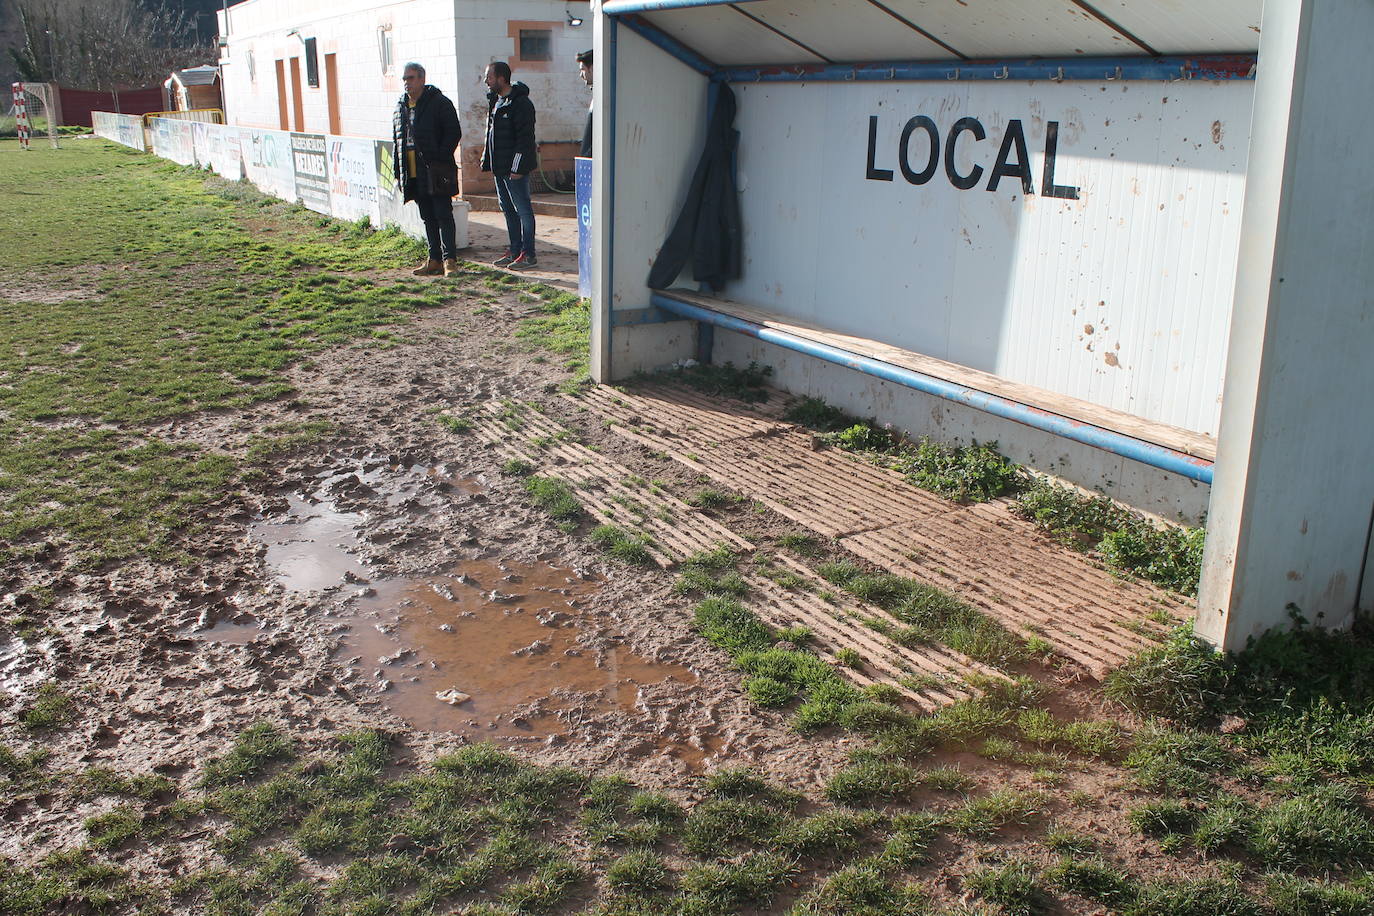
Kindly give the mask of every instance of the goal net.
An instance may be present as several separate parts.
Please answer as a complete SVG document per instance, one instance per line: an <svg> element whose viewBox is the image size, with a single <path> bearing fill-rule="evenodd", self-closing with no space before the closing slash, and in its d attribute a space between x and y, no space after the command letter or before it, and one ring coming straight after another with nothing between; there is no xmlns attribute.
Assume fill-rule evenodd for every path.
<svg viewBox="0 0 1374 916"><path fill-rule="evenodd" d="M56 108L54 87L48 83L32 82L17 82L12 85L12 97L11 114L13 118L15 131L23 148L29 149L34 139L46 136L51 147L59 148L59 115Z"/></svg>

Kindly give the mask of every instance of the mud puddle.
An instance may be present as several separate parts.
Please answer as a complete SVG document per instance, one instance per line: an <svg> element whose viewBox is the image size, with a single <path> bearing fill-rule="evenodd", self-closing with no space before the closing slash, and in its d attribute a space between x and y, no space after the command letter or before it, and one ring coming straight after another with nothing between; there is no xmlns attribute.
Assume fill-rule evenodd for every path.
<svg viewBox="0 0 1374 916"><path fill-rule="evenodd" d="M32 696L39 686L51 676L50 661L46 656L47 644L36 645L18 637L0 637L0 697L7 696L22 699Z"/></svg>
<svg viewBox="0 0 1374 916"><path fill-rule="evenodd" d="M201 641L224 644L246 645L267 632L262 622L250 615L244 615L235 618L223 620L208 626L201 624L186 631L186 635Z"/></svg>
<svg viewBox="0 0 1374 916"><path fill-rule="evenodd" d="M452 473L448 468L419 464L405 465L385 458L367 458L354 468L324 470L316 475L308 491L285 495L285 511L259 520L250 526L250 536L266 546L264 561L280 584L292 591L321 591L370 577L368 565L360 558L359 528L369 520L369 509L386 509L420 515L430 511L429 501L450 492L477 493L482 489L478 482Z"/></svg>
<svg viewBox="0 0 1374 916"><path fill-rule="evenodd" d="M356 616L338 654L379 692L385 705L414 727L432 730L533 737L562 735L585 719L605 714L636 715L642 688L672 680L684 685L696 684L697 678L687 666L649 661L620 644L616 634L594 636L580 606L599 586L575 573L547 565L473 560L454 573L424 578L374 582L375 594L356 600ZM705 757L713 748L699 744L682 750Z"/></svg>

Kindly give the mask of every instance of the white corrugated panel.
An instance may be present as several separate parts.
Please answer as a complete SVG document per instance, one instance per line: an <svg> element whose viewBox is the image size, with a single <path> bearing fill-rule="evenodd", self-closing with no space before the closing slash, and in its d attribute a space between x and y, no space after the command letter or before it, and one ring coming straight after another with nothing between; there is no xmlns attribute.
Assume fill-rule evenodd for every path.
<svg viewBox="0 0 1374 916"><path fill-rule="evenodd" d="M748 4L743 9L831 60L838 62L945 59L954 57L949 51L893 16L865 0L764 0Z"/></svg>
<svg viewBox="0 0 1374 916"><path fill-rule="evenodd" d="M1181 54L1205 52L1254 52L1258 51L1263 0L1152 0L1148 3L1137 0L1096 0L1094 7L1161 54Z"/></svg>
<svg viewBox="0 0 1374 916"><path fill-rule="evenodd" d="M885 5L966 56L973 58L1002 57L1057 57L1113 55L1134 55L1144 53L1138 46L1069 0L896 0L881 0Z"/></svg>
<svg viewBox="0 0 1374 916"><path fill-rule="evenodd" d="M1238 243L1253 84L1248 82L961 83L736 85L742 141L739 160L746 263L743 278L727 290L727 296L818 323L1184 429L1215 435ZM918 114L932 118L944 141L959 118L976 118L986 129L985 141L962 135L953 164L962 175L981 165L985 172L974 188L957 190L941 165L926 184L910 184L898 172L897 147L903 124ZM1035 193L1027 197L1014 177L988 190L1000 143L1014 118L1024 129ZM1044 196L1044 152L1050 121L1059 125L1055 184L1081 187L1077 201ZM874 167L895 171L890 182L866 178L869 116L880 118ZM913 171L921 171L930 147L919 131L908 149Z"/></svg>
<svg viewBox="0 0 1374 916"><path fill-rule="evenodd" d="M718 66L756 64L805 64L825 63L821 58L727 6L713 6L653 13L645 17L653 24Z"/></svg>

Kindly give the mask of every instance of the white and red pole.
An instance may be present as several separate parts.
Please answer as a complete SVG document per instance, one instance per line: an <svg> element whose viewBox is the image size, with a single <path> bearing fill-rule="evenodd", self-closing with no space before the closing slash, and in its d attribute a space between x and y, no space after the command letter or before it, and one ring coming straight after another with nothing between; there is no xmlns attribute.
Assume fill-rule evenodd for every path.
<svg viewBox="0 0 1374 916"><path fill-rule="evenodd" d="M22 82L14 82L12 86L13 98L16 115L16 131L22 149L29 150L31 131L26 106L24 89Z"/></svg>

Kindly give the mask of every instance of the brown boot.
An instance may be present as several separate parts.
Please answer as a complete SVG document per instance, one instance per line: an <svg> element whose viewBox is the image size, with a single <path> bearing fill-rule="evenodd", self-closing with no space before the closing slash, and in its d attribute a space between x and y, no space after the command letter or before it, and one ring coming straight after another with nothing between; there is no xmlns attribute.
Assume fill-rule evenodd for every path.
<svg viewBox="0 0 1374 916"><path fill-rule="evenodd" d="M441 261L433 259L429 259L422 265L414 269L411 274L418 276L435 276L444 274L444 267Z"/></svg>
<svg viewBox="0 0 1374 916"><path fill-rule="evenodd" d="M444 259L442 265L443 273L446 277L456 275L459 271L458 263L455 258Z"/></svg>

